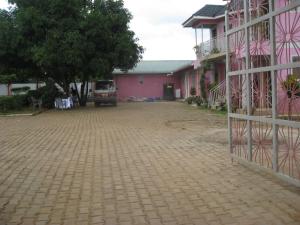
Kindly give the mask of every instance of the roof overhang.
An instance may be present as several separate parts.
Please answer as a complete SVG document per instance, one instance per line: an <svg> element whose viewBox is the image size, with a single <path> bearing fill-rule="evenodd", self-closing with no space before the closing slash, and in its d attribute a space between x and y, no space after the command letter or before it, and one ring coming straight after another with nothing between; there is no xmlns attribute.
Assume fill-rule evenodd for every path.
<svg viewBox="0 0 300 225"><path fill-rule="evenodd" d="M180 68L173 72L171 73L173 74L178 73L184 71L188 69L194 68L194 61L192 64L188 65L186 65Z"/></svg>
<svg viewBox="0 0 300 225"><path fill-rule="evenodd" d="M116 72L113 72L113 75L145 75L173 75L175 74L191 68L194 68L194 62L192 62L192 63L184 65L181 67L180 67L173 71L169 70L171 71L152 72L146 71L145 72L141 71L136 72L134 71L130 71L124 72L120 71Z"/></svg>
<svg viewBox="0 0 300 225"><path fill-rule="evenodd" d="M191 17L182 24L183 26L183 27L187 28L194 27L192 28L196 28L202 23L197 23L197 26L196 27L194 26L196 22L198 22L200 20L204 20L213 21L211 22L216 21L217 23L217 19L218 20L225 17L225 13L224 15L222 15L215 17L211 17L197 16L193 16Z"/></svg>
<svg viewBox="0 0 300 225"><path fill-rule="evenodd" d="M226 53L218 53L210 55L209 56L204 58L202 61L214 61L222 59L225 59L226 55Z"/></svg>

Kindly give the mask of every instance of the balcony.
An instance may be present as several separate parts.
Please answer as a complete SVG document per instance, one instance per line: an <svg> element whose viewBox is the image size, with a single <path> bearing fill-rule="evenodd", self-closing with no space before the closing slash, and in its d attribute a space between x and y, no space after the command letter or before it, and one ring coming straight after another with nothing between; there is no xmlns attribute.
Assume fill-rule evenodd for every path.
<svg viewBox="0 0 300 225"><path fill-rule="evenodd" d="M204 60L207 60L217 58L224 56L225 56L226 48L226 44L225 37L223 34L222 36L218 36L214 38L202 43L199 45L195 47L197 58L200 62Z"/></svg>

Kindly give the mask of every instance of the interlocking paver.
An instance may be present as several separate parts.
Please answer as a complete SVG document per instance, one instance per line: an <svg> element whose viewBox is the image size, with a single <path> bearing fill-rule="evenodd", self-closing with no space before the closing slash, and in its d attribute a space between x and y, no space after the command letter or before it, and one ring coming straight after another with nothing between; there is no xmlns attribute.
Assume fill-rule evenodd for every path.
<svg viewBox="0 0 300 225"><path fill-rule="evenodd" d="M155 224L159 225L234 224L300 224L300 190L281 181L263 172L255 172L242 166L236 162L231 162L227 148L227 139L226 118L193 108L180 103L135 103L121 104L117 107L107 107L78 109L69 111L49 111L34 117L0 118L0 225L40 224L51 225L110 225Z"/></svg>

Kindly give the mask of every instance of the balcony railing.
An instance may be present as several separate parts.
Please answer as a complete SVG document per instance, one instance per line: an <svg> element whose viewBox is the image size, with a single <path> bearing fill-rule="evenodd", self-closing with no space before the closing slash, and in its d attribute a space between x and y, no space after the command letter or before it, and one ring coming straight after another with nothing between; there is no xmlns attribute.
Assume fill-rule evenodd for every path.
<svg viewBox="0 0 300 225"><path fill-rule="evenodd" d="M209 90L209 92L208 103L209 107L218 106L221 104L226 102L226 81L224 80L221 82L216 86Z"/></svg>
<svg viewBox="0 0 300 225"><path fill-rule="evenodd" d="M198 60L202 61L204 59L213 54L225 53L226 49L226 45L225 36L223 35L209 40L200 44L201 45L196 46L196 52Z"/></svg>

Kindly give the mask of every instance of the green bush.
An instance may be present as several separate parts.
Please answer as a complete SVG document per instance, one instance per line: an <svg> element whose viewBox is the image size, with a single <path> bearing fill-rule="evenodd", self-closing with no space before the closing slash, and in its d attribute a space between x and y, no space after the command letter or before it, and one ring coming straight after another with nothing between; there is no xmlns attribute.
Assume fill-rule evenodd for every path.
<svg viewBox="0 0 300 225"><path fill-rule="evenodd" d="M11 91L15 94L17 95L25 92L25 93L29 91L30 89L30 87L26 86L24 87L12 88Z"/></svg>
<svg viewBox="0 0 300 225"><path fill-rule="evenodd" d="M203 102L203 100L201 96L196 96L194 101L196 101L194 102L198 105L196 106L201 106Z"/></svg>
<svg viewBox="0 0 300 225"><path fill-rule="evenodd" d="M188 97L186 100L186 101L188 104L192 104L194 101L194 97Z"/></svg>
<svg viewBox="0 0 300 225"><path fill-rule="evenodd" d="M37 90L29 90L27 93L27 97L30 99L32 97L36 99L42 98L41 97L38 92Z"/></svg>
<svg viewBox="0 0 300 225"><path fill-rule="evenodd" d="M197 104L197 106L201 106L204 102L202 97L200 96L190 96L192 97L188 97L186 100L187 103L190 104Z"/></svg>
<svg viewBox="0 0 300 225"><path fill-rule="evenodd" d="M19 110L28 105L27 96L25 95L19 95L17 96L6 96L0 97L0 111L2 112L6 112L12 110Z"/></svg>
<svg viewBox="0 0 300 225"><path fill-rule="evenodd" d="M220 107L220 111L222 111L226 112L227 110L227 106L226 102L221 102Z"/></svg>
<svg viewBox="0 0 300 225"><path fill-rule="evenodd" d="M191 95L194 96L196 95L196 88L195 87L191 87L190 92Z"/></svg>
<svg viewBox="0 0 300 225"><path fill-rule="evenodd" d="M56 98L61 97L63 97L63 93L59 91L54 82L52 81L48 81L46 84L46 86L39 88L36 92L35 94L33 91L33 93L36 97L34 98L39 99L43 100L42 101L42 106L49 109L54 107L54 103Z"/></svg>

